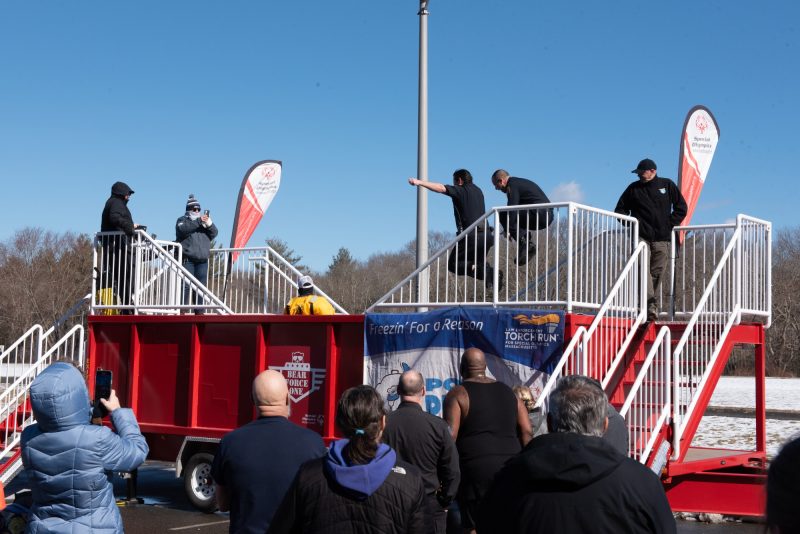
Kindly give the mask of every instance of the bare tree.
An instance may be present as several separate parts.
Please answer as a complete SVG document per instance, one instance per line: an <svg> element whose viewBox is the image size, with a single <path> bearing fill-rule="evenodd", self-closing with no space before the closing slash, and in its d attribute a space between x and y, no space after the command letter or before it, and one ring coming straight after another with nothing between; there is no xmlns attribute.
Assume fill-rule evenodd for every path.
<svg viewBox="0 0 800 534"><path fill-rule="evenodd" d="M88 236L70 233L58 234L38 228L25 228L18 231L8 240L0 245L0 343L9 344L32 325L39 324L47 328L52 325L77 301L89 293L91 286L92 243Z"/></svg>

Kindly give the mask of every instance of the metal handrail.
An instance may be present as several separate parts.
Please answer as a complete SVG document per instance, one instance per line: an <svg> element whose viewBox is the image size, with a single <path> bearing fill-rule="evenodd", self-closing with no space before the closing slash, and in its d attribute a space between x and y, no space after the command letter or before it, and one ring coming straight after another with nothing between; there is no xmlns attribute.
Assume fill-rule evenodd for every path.
<svg viewBox="0 0 800 534"><path fill-rule="evenodd" d="M270 275L278 277L288 290L285 294L282 290L277 290L272 294L273 298L281 299L281 309L291 297L296 295L298 290L297 279L304 274L284 258L271 246L259 247L217 248L211 251L212 256L211 263L219 266L223 283L222 294L224 299L235 310L238 295L232 294L227 282L233 271L230 260L234 256L239 256L249 253L263 253L263 256L247 257L248 261L253 262L257 261L262 262L267 267L261 275L264 286L263 291L264 295L270 294L272 289L269 285L269 279ZM346 310L318 286L314 287L315 294L322 296L329 301L338 314L349 314ZM267 306L267 297L265 296L262 312L269 313ZM217 261L216 257L221 257L225 261ZM215 284L211 280L210 285Z"/></svg>
<svg viewBox="0 0 800 534"><path fill-rule="evenodd" d="M554 387L558 379L561 378L563 371L568 362L572 361L573 365L573 370L586 370L581 368L578 364L584 362L582 357L576 360L573 356L578 348L582 346L582 341L587 332L586 328L582 326L577 328L572 338L564 351L561 358L558 363L554 368L537 399L534 406L538 408L542 406Z"/></svg>
<svg viewBox="0 0 800 534"><path fill-rule="evenodd" d="M668 326L662 326L643 364L619 413L626 421L629 434L629 456L636 457L642 464L646 463L658 437L658 432L666 422L671 410L670 381L670 365L671 332ZM657 366L653 365L657 354L662 355ZM648 436L645 445L641 447L642 436ZM632 417L627 417L630 409ZM644 387L646 378L648 387Z"/></svg>
<svg viewBox="0 0 800 534"><path fill-rule="evenodd" d="M623 225L627 233L620 239L606 243L606 247L618 246L624 242L628 248L625 258L638 241L638 222L635 218L572 202L564 202L516 206L493 207L433 255L421 266L404 278L366 310L370 313L380 308L448 306L465 302L475 305L517 305L522 304L565 305L568 312L575 306L598 309L605 296L601 290L606 282L597 282L598 270L578 254L590 250L589 244L598 241L597 234L616 235L609 231L612 225ZM543 228L527 226L523 234L537 236L534 243L545 258L545 265L539 278L556 275L556 281L550 289L558 298L535 295L533 299L520 297L520 292L508 294L509 285L513 282L527 294L530 287L528 266L510 262L511 253L516 250L507 246L502 257L499 224L501 214L511 212L538 212L563 209L566 215L562 220L557 210ZM491 284L485 279L478 280L472 273L461 269L449 276L455 281L441 289L438 283L433 285L437 297L432 301L427 294L413 301L414 283L428 269L440 275L442 262L449 263L460 253L467 253L471 259L483 261L483 272L493 267L493 278ZM470 251L470 243L473 249L478 247L482 227L484 249L488 243L488 235L492 234L493 264L488 263L488 255L484 252L482 257ZM592 250L586 254L595 253L591 260L598 262L608 257L607 251ZM499 272L504 268L506 298L501 300ZM455 291L472 292L473 297L462 302L455 299ZM587 279L583 286L574 287L575 276ZM604 275L616 280L616 273L602 271ZM548 234L554 226L559 230L555 236ZM566 277L558 269L566 263ZM561 282L566 284L565 292L558 287ZM582 245L576 249L572 244L577 240ZM493 217L495 224L494 228L488 224ZM402 300L409 294L408 301L398 301L396 297ZM558 257L566 254L566 262ZM566 247L560 241L566 237ZM540 272L534 261L534 271ZM544 233L545 237L540 240L539 233ZM516 249L518 257L524 252ZM598 243L595 248L603 247L603 243ZM453 296L448 292L452 284ZM459 276L465 280L459 285ZM517 217L517 227L522 218ZM467 277L474 277L468 284ZM597 226L603 228L598 233Z"/></svg>

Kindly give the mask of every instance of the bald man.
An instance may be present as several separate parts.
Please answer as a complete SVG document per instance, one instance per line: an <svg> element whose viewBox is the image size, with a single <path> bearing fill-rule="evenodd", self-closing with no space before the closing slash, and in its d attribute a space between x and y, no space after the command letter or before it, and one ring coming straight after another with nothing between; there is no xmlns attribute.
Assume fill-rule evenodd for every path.
<svg viewBox="0 0 800 534"><path fill-rule="evenodd" d="M382 439L405 461L417 467L422 474L426 492L426 505L433 519L433 527L430 531L436 534L446 534L446 509L454 499L459 485L459 472L458 455L447 425L442 419L424 411L425 397L426 391L424 377L417 370L408 370L400 376L397 388L401 401L399 407L387 417Z"/></svg>
<svg viewBox="0 0 800 534"><path fill-rule="evenodd" d="M252 398L258 413L258 419L223 436L213 462L211 473L216 485L216 499L220 511L230 511L230 533L264 533L268 529L273 516L301 465L307 461L324 456L327 452L320 435L288 421L290 402L287 382L281 373L268 369L255 377L252 387Z"/></svg>
<svg viewBox="0 0 800 534"><path fill-rule="evenodd" d="M444 402L444 416L455 439L460 461L461 481L457 498L463 527L466 532L474 532L478 507L494 476L510 458L519 453L532 437L532 431L526 408L517 398L509 386L486 376L486 362L484 353L478 348L469 348L463 353L460 365L462 383L449 391Z"/></svg>

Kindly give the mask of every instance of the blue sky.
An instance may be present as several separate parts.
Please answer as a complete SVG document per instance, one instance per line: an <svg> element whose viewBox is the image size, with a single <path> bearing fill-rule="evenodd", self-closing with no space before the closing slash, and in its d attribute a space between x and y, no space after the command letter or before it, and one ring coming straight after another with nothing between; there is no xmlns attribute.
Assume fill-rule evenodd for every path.
<svg viewBox="0 0 800 534"><path fill-rule="evenodd" d="M268 235L285 239L313 269L323 270L342 245L362 260L374 252L394 250L415 237L416 193L405 181L416 172L418 0L383 0L359 3L324 0L74 2L3 0L0 4L0 181L1 240L25 226L93 234L99 227L100 212L114 180L124 180L137 191L130 205L135 220L164 238L174 237L174 224L191 192L212 212L223 243L228 244L238 190L245 171L258 159L281 159L284 163L282 187L249 244L261 246ZM504 197L490 187L489 176L498 166L538 182L553 200L577 200L610 210L633 177L629 172L643 156L657 160L660 176L677 176L680 129L688 109L697 104L709 106L720 124L721 140L694 218L695 223L725 222L741 212L772 220L777 228L798 225L795 150L800 119L800 3L791 0L756 2L742 0L574 2L431 0L429 23L429 179L448 182L455 168L468 168L485 191L487 206L504 204ZM429 194L430 230L453 230L451 204L444 195Z"/></svg>

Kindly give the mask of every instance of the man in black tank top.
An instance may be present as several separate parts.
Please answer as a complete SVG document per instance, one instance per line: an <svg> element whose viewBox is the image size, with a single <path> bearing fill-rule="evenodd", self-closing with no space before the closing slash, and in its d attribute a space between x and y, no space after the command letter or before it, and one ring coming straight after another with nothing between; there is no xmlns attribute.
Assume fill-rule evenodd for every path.
<svg viewBox="0 0 800 534"><path fill-rule="evenodd" d="M530 422L524 405L518 400L509 386L486 376L485 354L479 349L471 348L466 350L462 356L460 369L463 383L448 392L444 405L444 416L449 425L458 450L462 477L457 499L464 529L474 532L476 513L481 499L488 489L494 476L511 457L515 456L532 437Z"/></svg>

